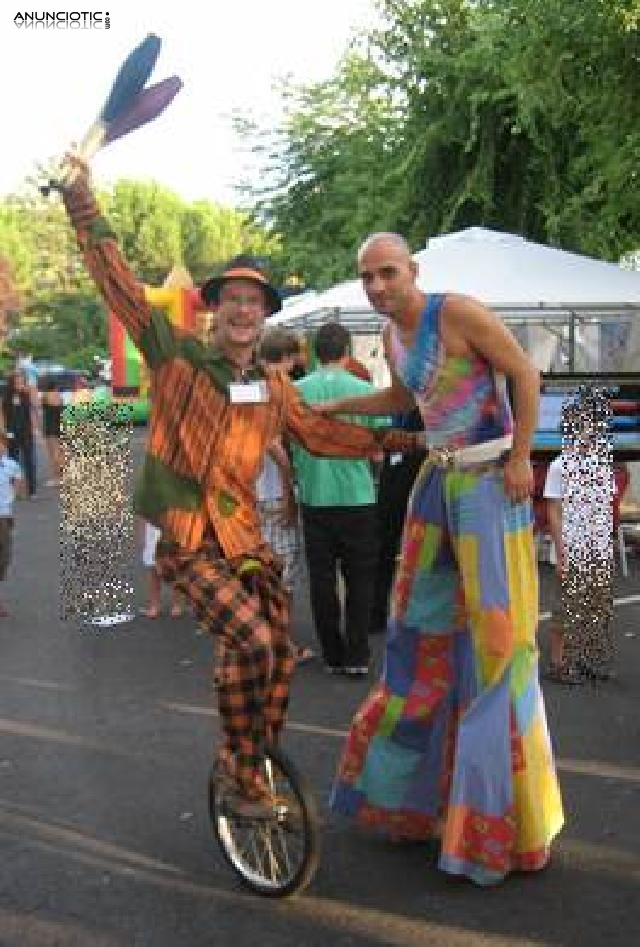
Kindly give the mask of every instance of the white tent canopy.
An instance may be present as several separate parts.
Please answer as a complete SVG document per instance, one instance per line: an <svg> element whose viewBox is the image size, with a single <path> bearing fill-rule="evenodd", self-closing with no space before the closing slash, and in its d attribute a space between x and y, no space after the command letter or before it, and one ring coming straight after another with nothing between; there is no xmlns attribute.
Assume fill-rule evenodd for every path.
<svg viewBox="0 0 640 947"><path fill-rule="evenodd" d="M431 239L426 248L413 254L419 266L418 285L424 292L437 293L454 292L473 296L502 314L508 323L521 325L520 337L535 354L540 368L547 369L559 351L558 324L564 323L560 341L582 349L577 361L571 356L571 367L582 370L610 370L612 365L602 365L602 325L626 326L616 343L610 330L607 345L617 345L628 363L631 349L636 357L640 348L640 272L625 270L617 265L528 241L521 236L473 227L465 230ZM359 280L349 280L297 303L294 299L273 321L303 328L316 326L330 318L338 318L358 332L376 332L381 320L371 309ZM556 320L556 330L550 334L548 329L550 317ZM584 328L596 319L597 331ZM547 335L546 344L541 346L543 330ZM625 367L637 369L637 363Z"/></svg>
<svg viewBox="0 0 640 947"><path fill-rule="evenodd" d="M631 304L640 307L640 273L624 270L616 265L532 242L520 236L473 227L460 232L431 239L426 249L414 254L420 269L420 285L432 292L454 291L474 296L487 305L501 309L530 307L549 308L566 308L624 306Z"/></svg>

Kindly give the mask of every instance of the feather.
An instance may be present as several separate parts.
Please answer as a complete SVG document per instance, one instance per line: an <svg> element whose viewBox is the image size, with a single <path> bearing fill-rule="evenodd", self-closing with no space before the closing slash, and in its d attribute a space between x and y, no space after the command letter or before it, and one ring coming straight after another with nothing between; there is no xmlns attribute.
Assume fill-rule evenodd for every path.
<svg viewBox="0 0 640 947"><path fill-rule="evenodd" d="M176 76L172 76L156 84L144 89L131 101L126 109L119 113L113 121L108 124L104 141L104 145L111 143L154 119L170 104L182 87L182 81Z"/></svg>
<svg viewBox="0 0 640 947"><path fill-rule="evenodd" d="M110 92L98 118L103 124L108 126L131 102L144 87L154 67L160 51L161 39L153 34L149 34L141 44L131 51L122 64L114 81Z"/></svg>
<svg viewBox="0 0 640 947"><path fill-rule="evenodd" d="M107 127L102 121L96 120L87 131L75 149L79 155L89 162L97 152L103 145L107 131Z"/></svg>
<svg viewBox="0 0 640 947"><path fill-rule="evenodd" d="M88 162L104 144L115 140L156 117L173 99L181 87L181 82L175 75L145 90L145 85L152 72L160 51L161 39L150 33L126 58L120 67L107 98L97 118L88 129L76 149L77 154ZM58 189L63 185L71 183L77 172L63 160L52 179L39 189L46 196L52 188ZM123 120L116 124L120 115Z"/></svg>

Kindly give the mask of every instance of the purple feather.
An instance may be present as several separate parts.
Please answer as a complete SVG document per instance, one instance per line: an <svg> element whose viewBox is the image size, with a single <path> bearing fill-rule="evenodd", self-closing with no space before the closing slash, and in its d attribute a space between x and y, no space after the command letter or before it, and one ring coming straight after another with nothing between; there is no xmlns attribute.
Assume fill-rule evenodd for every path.
<svg viewBox="0 0 640 947"><path fill-rule="evenodd" d="M129 104L107 127L104 144L109 144L154 119L170 104L182 87L182 82L178 76L171 76L156 84L142 90Z"/></svg>
<svg viewBox="0 0 640 947"><path fill-rule="evenodd" d="M109 94L99 116L99 120L106 125L110 124L117 116L127 108L132 101L144 87L154 67L160 51L161 39L153 34L149 34L127 57L122 64L116 76Z"/></svg>

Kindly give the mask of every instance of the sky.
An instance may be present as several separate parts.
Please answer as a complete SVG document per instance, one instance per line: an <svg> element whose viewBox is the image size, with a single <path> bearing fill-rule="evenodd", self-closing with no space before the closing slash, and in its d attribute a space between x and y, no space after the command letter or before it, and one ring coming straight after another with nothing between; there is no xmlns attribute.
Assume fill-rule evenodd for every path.
<svg viewBox="0 0 640 947"><path fill-rule="evenodd" d="M184 86L170 107L158 119L101 151L92 162L96 181L106 186L119 178L156 179L188 200L204 198L230 205L239 203L233 189L251 168L247 163L246 148L233 132L230 115L235 109L253 118L276 118L281 103L273 84L285 74L302 83L330 78L355 29L369 26L374 18L373 0L211 0L92 0L88 5L57 0L20 7L15 0L4 0L0 14L0 80L3 91L3 145L0 151L0 196L17 190L38 163L64 153L69 143L80 139L97 114L123 58L150 32L162 38L162 47L150 83L177 73ZM17 26L14 20L17 13L82 11L109 14L110 28Z"/></svg>

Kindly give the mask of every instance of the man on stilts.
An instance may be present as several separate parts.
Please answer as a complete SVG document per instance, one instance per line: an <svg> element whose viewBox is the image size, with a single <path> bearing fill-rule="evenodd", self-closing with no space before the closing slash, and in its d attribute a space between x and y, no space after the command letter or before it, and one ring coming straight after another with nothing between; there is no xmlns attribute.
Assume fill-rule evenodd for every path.
<svg viewBox="0 0 640 947"><path fill-rule="evenodd" d="M513 870L538 870L548 863L551 841L563 825L563 812L538 677L538 581L532 531L530 446L537 419L539 379L537 370L499 319L476 301L463 296L424 294L416 285L417 267L402 236L376 233L363 243L358 256L359 273L371 304L390 320L385 330L392 371L392 387L366 397L344 399L321 407L326 411L383 414L419 407L427 433L428 453L409 502L388 627L383 677L354 717L331 796L334 810L395 839L437 839L440 843L439 868L484 885L496 883ZM506 379L510 378L514 394L513 418L506 392Z"/></svg>

